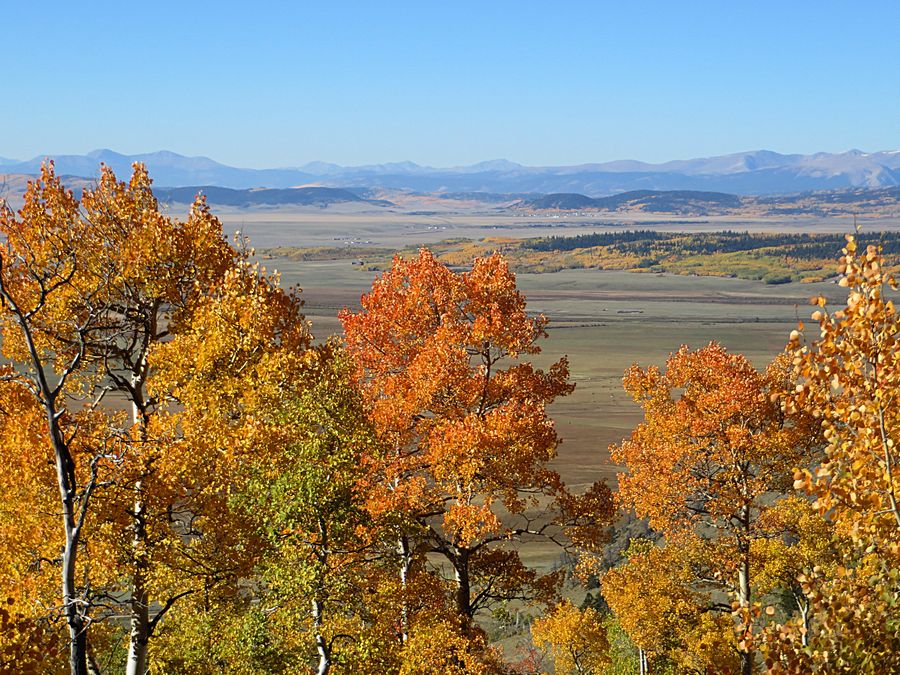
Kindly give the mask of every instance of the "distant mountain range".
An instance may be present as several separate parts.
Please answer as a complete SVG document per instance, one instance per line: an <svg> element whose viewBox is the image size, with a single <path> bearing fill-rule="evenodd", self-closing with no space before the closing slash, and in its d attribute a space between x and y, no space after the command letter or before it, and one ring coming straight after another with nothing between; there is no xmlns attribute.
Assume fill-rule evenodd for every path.
<svg viewBox="0 0 900 675"><path fill-rule="evenodd" d="M205 157L187 157L168 151L126 156L109 150L98 150L85 155L55 155L56 169L61 175L91 178L97 175L100 162L110 165L119 175L126 176L133 161L145 162L157 186L174 187L203 185L236 189L311 186L338 188L365 187L431 193L483 192L488 193L577 193L596 198L634 190L700 191L747 195L795 193L816 190L835 190L858 187L879 188L900 185L900 150L868 153L857 150L834 154L785 155L765 150L653 164L630 160L556 167L530 167L499 159L462 167L436 168L406 162L350 167L318 162L290 168L254 169L230 167ZM36 174L43 156L26 161L0 158L0 174Z"/></svg>

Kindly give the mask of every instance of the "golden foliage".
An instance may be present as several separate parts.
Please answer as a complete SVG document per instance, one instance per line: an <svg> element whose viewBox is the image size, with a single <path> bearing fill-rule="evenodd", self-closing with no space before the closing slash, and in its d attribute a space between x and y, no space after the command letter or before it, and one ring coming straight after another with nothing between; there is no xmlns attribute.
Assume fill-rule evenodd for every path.
<svg viewBox="0 0 900 675"><path fill-rule="evenodd" d="M601 614L592 608L579 609L567 600L557 605L550 613L545 616L534 620L531 626L532 639L536 647L550 650L557 675L576 673L580 675L599 675L609 660L608 654L609 646Z"/></svg>
<svg viewBox="0 0 900 675"><path fill-rule="evenodd" d="M660 548L647 541L634 542L629 550L626 563L605 573L601 580L603 594L622 627L636 645L640 646L650 657L663 656L688 669L702 671L714 666L721 672L739 672L737 644L732 619L726 614L716 613L711 592L697 589L696 564L705 565L714 551L709 545L696 538L684 538Z"/></svg>
<svg viewBox="0 0 900 675"><path fill-rule="evenodd" d="M826 443L824 461L813 469L798 467L794 486L815 498L814 506L836 532L837 560L828 565L816 564L801 578L803 592L809 597L811 618L805 622L791 621L773 625L767 636L767 666L774 672L838 672L869 673L892 672L900 668L900 629L896 609L900 593L900 511L896 501L898 460L895 447L900 419L897 403L900 381L898 342L900 323L890 293L898 287L893 277L884 270L884 258L874 245L859 251L855 237L850 235L840 261L841 285L849 290L845 306L831 312L824 298L815 298L812 319L819 327L809 343L803 343L803 328L790 334L797 384L783 405L787 411L806 409L821 419Z"/></svg>

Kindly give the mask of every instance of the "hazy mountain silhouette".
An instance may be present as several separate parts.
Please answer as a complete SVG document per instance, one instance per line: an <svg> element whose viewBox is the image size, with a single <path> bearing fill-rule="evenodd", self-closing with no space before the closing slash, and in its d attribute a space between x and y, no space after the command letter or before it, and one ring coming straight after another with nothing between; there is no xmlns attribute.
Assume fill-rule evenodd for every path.
<svg viewBox="0 0 900 675"><path fill-rule="evenodd" d="M876 188L900 185L900 151L866 153L855 149L844 153L784 154L764 150L654 164L630 160L571 166L531 167L500 159L462 167L436 168L405 162L349 167L317 161L294 168L253 169L230 167L206 157L187 157L168 151L125 156L110 150L98 150L85 155L55 155L57 172L65 176L95 177L102 161L124 177L135 160L146 163L157 186L175 187L204 185L242 189L255 187L282 188L309 185L342 188L363 186L429 192L547 193L580 193L594 198L635 190L683 190L748 194L767 194L856 187ZM26 161L0 159L0 172L36 174L43 156Z"/></svg>

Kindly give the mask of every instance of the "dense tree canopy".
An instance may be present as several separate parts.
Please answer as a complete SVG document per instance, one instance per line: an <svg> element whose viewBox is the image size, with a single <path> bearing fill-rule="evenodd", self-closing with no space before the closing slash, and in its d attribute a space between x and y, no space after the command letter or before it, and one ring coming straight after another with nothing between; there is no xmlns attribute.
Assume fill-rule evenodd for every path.
<svg viewBox="0 0 900 675"><path fill-rule="evenodd" d="M410 258L397 257L353 310L340 312L344 336L315 342L298 294L256 263L246 243L229 244L205 200L197 199L183 220L160 210L142 165L123 183L108 169L77 199L48 164L29 186L21 209L0 208L0 327L4 360L0 382L0 672L252 673L536 673L551 665L556 673L881 673L900 669L900 508L898 504L898 317L882 250L848 238L839 269L848 300L835 312L815 297L814 332L792 332L787 350L761 371L719 343L672 352L663 367L630 367L623 381L644 419L612 452L622 471L617 498L602 481L576 494L552 466L561 442L548 407L574 390L566 357L535 366L548 320L531 314L502 255L479 257L461 272L448 268L425 249ZM554 569L525 565L527 547L550 544L563 554ZM520 661L503 641L511 625L530 640ZM621 246L663 245L672 237L624 235ZM593 581L588 594L574 573L576 552ZM729 235L708 245L743 247L752 236ZM614 539L608 536L616 503L625 511ZM801 238L795 246L815 248L832 240Z"/></svg>

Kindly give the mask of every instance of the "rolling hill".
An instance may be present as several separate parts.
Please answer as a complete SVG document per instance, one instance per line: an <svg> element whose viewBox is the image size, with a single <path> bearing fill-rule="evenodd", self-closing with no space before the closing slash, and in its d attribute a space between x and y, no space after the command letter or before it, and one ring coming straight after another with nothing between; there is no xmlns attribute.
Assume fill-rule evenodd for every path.
<svg viewBox="0 0 900 675"><path fill-rule="evenodd" d="M641 210L659 213L702 215L712 211L720 211L742 207L741 198L732 194L695 191L661 191L641 190L621 193L610 197L592 198L580 194L564 193L551 194L520 202L515 208L541 210L547 209L570 210L607 210L611 211L624 210Z"/></svg>
<svg viewBox="0 0 900 675"><path fill-rule="evenodd" d="M378 206L392 206L391 202L384 200L366 199L352 191L344 189L323 187L312 187L269 189L234 189L215 186L190 186L178 188L155 188L154 193L161 202L191 203L199 192L205 195L210 203L220 206L230 206L241 207L291 205L316 206L326 206L332 204L352 202L366 203Z"/></svg>

